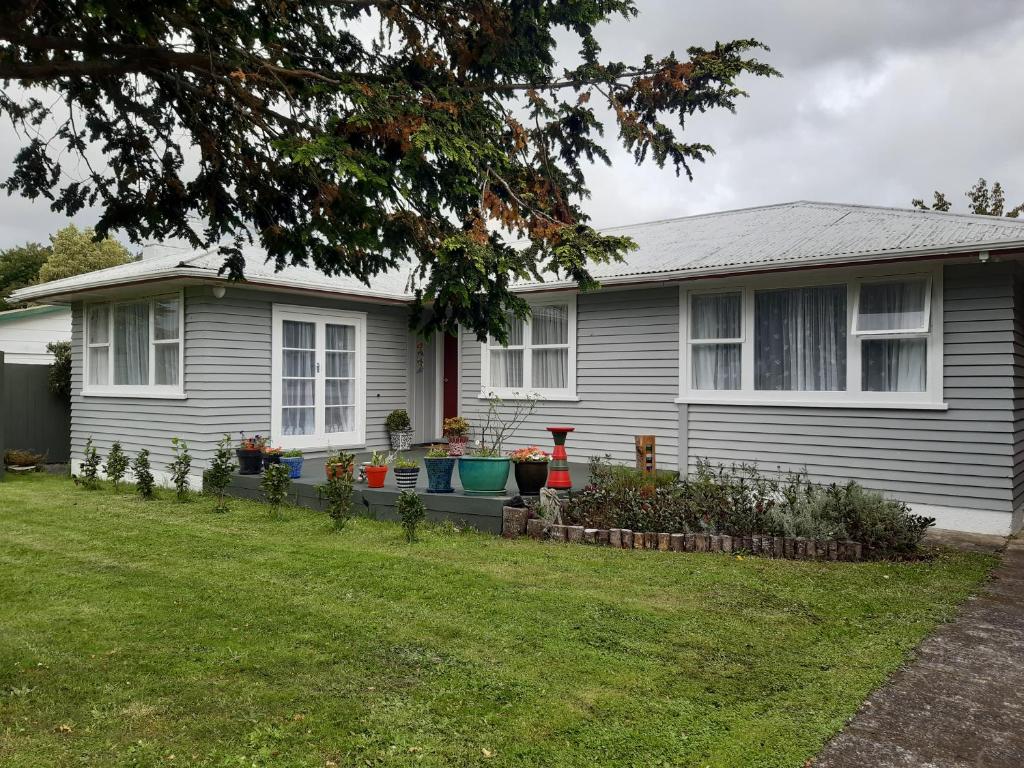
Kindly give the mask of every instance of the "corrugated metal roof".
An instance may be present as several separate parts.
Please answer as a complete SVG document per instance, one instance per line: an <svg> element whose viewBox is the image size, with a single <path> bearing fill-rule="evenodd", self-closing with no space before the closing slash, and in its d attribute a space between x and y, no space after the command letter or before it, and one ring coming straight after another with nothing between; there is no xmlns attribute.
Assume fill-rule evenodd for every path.
<svg viewBox="0 0 1024 768"><path fill-rule="evenodd" d="M593 265L591 273L604 282L627 282L631 280L684 278L760 269L812 266L862 260L900 258L998 248L1024 248L1024 220L928 211L802 201L694 216L607 229L604 233L629 236L639 245L623 262ZM215 252L196 254L186 249L157 246L145 249L144 260L20 290L13 295L17 300L30 300L92 288L163 277L216 278L223 259ZM372 279L370 287L350 277L330 277L310 267L288 267L278 273L257 248L246 253L245 275L252 283L390 299L408 300L408 269L392 271ZM524 291L568 285L555 279L544 283L523 283L517 287Z"/></svg>

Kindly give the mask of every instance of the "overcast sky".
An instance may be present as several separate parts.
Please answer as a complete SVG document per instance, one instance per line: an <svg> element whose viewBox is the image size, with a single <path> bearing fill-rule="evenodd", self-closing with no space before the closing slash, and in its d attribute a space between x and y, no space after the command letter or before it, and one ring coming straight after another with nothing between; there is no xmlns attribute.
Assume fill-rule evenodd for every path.
<svg viewBox="0 0 1024 768"><path fill-rule="evenodd" d="M730 1L638 0L639 19L606 27L601 34L607 57L633 61L698 44L709 48L715 41L754 36L772 47L762 58L783 72L783 79L744 81L751 98L742 100L736 114L714 113L694 118L684 139L711 143L718 154L696 168L693 183L651 166L636 168L627 154L612 151L613 167L595 166L590 177L593 196L585 205L598 227L799 199L905 206L916 196L930 198L932 189L946 190L957 210L964 210L963 192L980 176L1002 181L1012 205L1024 201L1024 99L1020 94L1024 57L1024 3L1019 0L742 0ZM32 239L42 241L65 222L40 202L0 197L0 248ZM9 125L0 127L0 171L6 177L17 143ZM85 213L75 220L82 226L92 223Z"/></svg>

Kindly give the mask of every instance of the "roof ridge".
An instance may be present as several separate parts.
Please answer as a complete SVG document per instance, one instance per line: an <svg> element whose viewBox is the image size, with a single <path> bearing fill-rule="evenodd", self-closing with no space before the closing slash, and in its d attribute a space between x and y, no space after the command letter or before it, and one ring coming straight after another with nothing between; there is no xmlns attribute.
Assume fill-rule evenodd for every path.
<svg viewBox="0 0 1024 768"><path fill-rule="evenodd" d="M939 218L956 217L988 223L1004 223L1010 226L1024 226L1024 218L1016 218L983 214L968 213L953 211L924 210L912 207L888 206L859 203L841 203L825 201L805 200L794 201L794 204L820 206L832 208L853 208L915 215L920 216L933 216Z"/></svg>

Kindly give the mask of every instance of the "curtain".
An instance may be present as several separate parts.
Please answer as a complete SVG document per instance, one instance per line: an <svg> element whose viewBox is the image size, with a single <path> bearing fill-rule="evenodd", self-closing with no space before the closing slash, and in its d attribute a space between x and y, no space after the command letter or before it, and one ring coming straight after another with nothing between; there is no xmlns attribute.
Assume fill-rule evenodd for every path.
<svg viewBox="0 0 1024 768"><path fill-rule="evenodd" d="M738 293L730 294L698 294L691 296L691 323L690 338L698 340L721 339L736 339L741 337L741 314L742 296Z"/></svg>
<svg viewBox="0 0 1024 768"><path fill-rule="evenodd" d="M568 387L568 348L559 348L557 349L533 349L532 368L533 388L548 388L563 389Z"/></svg>
<svg viewBox="0 0 1024 768"><path fill-rule="evenodd" d="M149 302L114 305L114 384L119 385L147 385L149 381Z"/></svg>
<svg viewBox="0 0 1024 768"><path fill-rule="evenodd" d="M516 388L521 388L523 384L524 371L523 364L523 349L511 350L499 348L491 348L489 352L489 386L497 388L503 387Z"/></svg>
<svg viewBox="0 0 1024 768"><path fill-rule="evenodd" d="M179 384L179 346L178 342L168 343L154 344L154 365L155 371L154 376L156 385L175 386Z"/></svg>
<svg viewBox="0 0 1024 768"><path fill-rule="evenodd" d="M179 338L179 307L177 298L162 298L155 301L154 325L154 340L174 340Z"/></svg>
<svg viewBox="0 0 1024 768"><path fill-rule="evenodd" d="M531 341L533 345L549 345L568 344L568 305L557 305L555 306L543 306L534 308L532 312L532 337Z"/></svg>
<svg viewBox="0 0 1024 768"><path fill-rule="evenodd" d="M846 338L847 312L846 285L763 291L755 292L755 388L759 390L784 391L842 391L846 389Z"/></svg>
<svg viewBox="0 0 1024 768"><path fill-rule="evenodd" d="M284 435L297 435L312 434L315 430L315 362L316 328L315 323L284 320L282 324L282 431Z"/></svg>
<svg viewBox="0 0 1024 768"><path fill-rule="evenodd" d="M924 392L927 387L927 338L907 338L905 339L865 339L862 343L862 389L866 391L887 392Z"/></svg>
<svg viewBox="0 0 1024 768"><path fill-rule="evenodd" d="M923 328L925 321L925 310L927 282L922 280L881 283L867 283L862 285L860 290L859 313L857 328L861 331L879 331Z"/></svg>
<svg viewBox="0 0 1024 768"><path fill-rule="evenodd" d="M697 390L738 390L741 386L741 344L696 344L691 346L692 358L692 387Z"/></svg>

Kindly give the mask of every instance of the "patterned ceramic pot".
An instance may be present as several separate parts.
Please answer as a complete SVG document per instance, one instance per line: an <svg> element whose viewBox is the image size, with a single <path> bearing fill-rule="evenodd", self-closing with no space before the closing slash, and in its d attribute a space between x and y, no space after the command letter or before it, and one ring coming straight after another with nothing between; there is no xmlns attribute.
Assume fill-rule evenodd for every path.
<svg viewBox="0 0 1024 768"><path fill-rule="evenodd" d="M418 467L396 467L394 470L396 481L396 485L401 489L414 489L417 484L420 468Z"/></svg>

